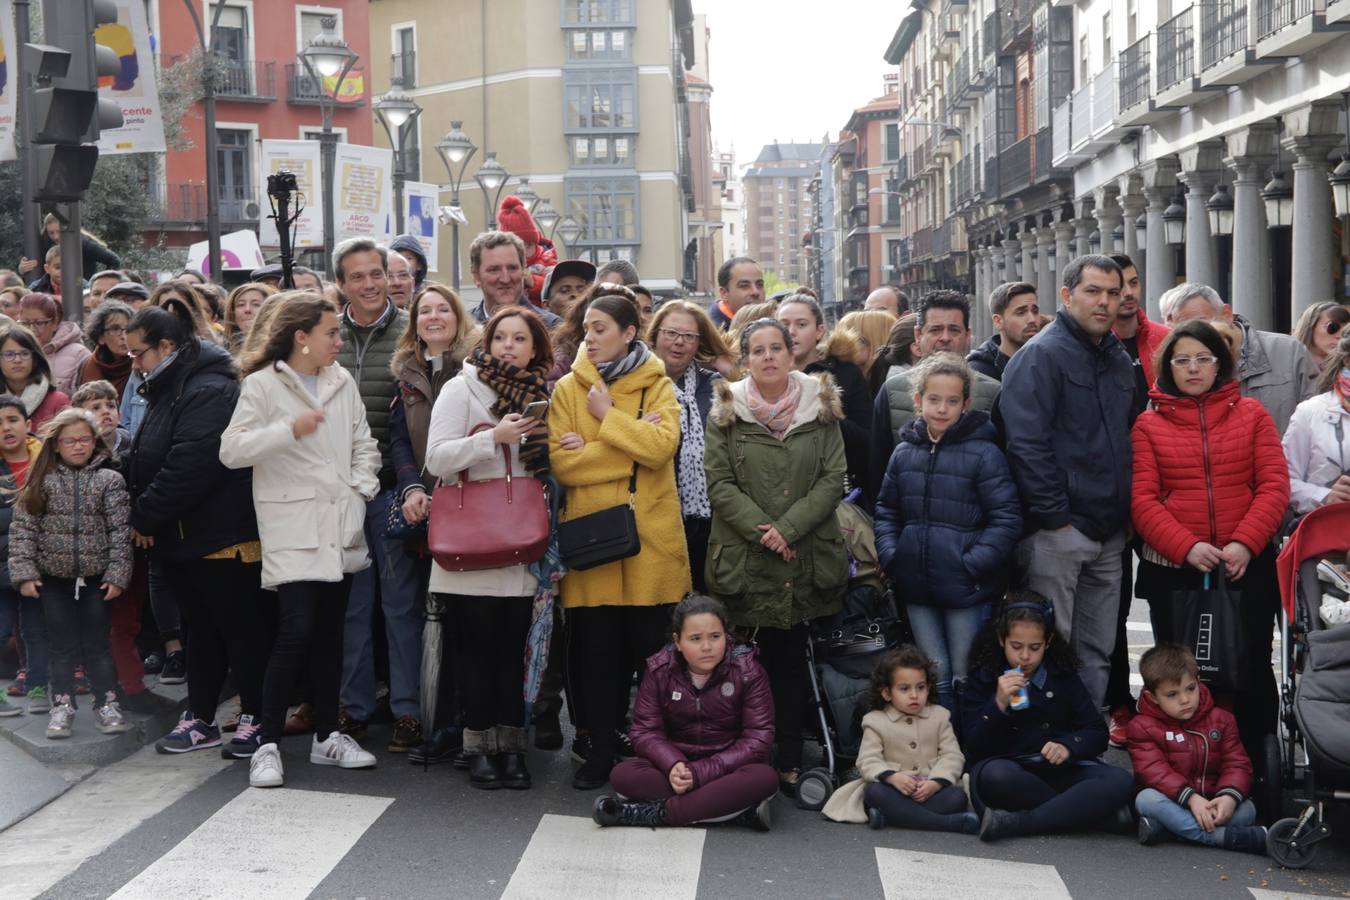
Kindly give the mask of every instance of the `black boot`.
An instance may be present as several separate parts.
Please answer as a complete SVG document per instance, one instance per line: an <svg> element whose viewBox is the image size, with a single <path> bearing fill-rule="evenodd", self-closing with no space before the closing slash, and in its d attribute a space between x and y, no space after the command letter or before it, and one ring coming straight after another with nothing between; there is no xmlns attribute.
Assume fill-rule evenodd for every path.
<svg viewBox="0 0 1350 900"><path fill-rule="evenodd" d="M1030 818L1026 812L997 810L991 807L986 807L978 833L980 840L988 842L1021 835L1028 833Z"/></svg>
<svg viewBox="0 0 1350 900"><path fill-rule="evenodd" d="M551 752L562 748L564 741L564 737L557 713L547 713L540 715L536 715L534 722L535 733L534 744L537 749Z"/></svg>
<svg viewBox="0 0 1350 900"><path fill-rule="evenodd" d="M664 801L628 801L609 796L603 796L597 799L593 809L593 820L602 827L623 826L633 826L654 827L667 825Z"/></svg>
<svg viewBox="0 0 1350 900"><path fill-rule="evenodd" d="M425 739L423 743L411 750L408 755L409 762L418 765L452 762L462 749L462 741L461 730L453 725L442 728L438 728Z"/></svg>
<svg viewBox="0 0 1350 900"><path fill-rule="evenodd" d="M770 802L771 798L763 801L754 807L748 808L728 822L732 824L747 827L760 832L769 832L772 822Z"/></svg>
<svg viewBox="0 0 1350 900"><path fill-rule="evenodd" d="M502 777L503 786L509 789L522 790L531 788L531 776L525 764L524 756L527 746L527 733L524 727L499 725L495 727L497 747L499 751L499 766Z"/></svg>
<svg viewBox="0 0 1350 900"><path fill-rule="evenodd" d="M1267 829L1261 826L1255 826L1237 827L1229 825L1224 827L1223 849L1262 855L1267 855Z"/></svg>
<svg viewBox="0 0 1350 900"><path fill-rule="evenodd" d="M477 788L491 790L502 787L502 777L501 766L497 751L496 729L479 730L465 729L463 733L463 748L465 756L469 759L469 772L471 785Z"/></svg>

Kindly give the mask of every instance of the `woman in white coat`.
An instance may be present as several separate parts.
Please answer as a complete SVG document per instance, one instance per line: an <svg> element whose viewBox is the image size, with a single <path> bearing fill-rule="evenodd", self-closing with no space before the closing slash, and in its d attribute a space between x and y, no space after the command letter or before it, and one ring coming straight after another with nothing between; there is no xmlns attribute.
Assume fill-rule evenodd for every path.
<svg viewBox="0 0 1350 900"><path fill-rule="evenodd" d="M307 660L316 727L309 757L312 763L350 768L374 767L375 758L337 728L344 620L352 574L370 565L363 530L366 502L377 493L380 457L354 380L335 360L342 343L335 306L314 293L298 293L286 298L271 321L266 345L243 361L244 379L235 412L221 439L220 460L229 468L253 467L252 487L262 549L262 586L278 591L279 631L264 678L262 709L262 744L251 759L250 785L275 788L284 782L277 742L282 735L289 695L301 665Z"/></svg>
<svg viewBox="0 0 1350 900"><path fill-rule="evenodd" d="M1335 352L1327 358L1318 386L1320 393L1299 404L1292 416L1283 438L1283 447L1288 464L1291 487L1291 508L1296 515L1306 514L1321 505L1350 501L1350 335L1342 335Z"/></svg>
<svg viewBox="0 0 1350 900"><path fill-rule="evenodd" d="M541 319L524 306L510 306L499 311L485 324L480 342L458 375L442 389L433 408L427 439L426 468L429 474L453 484L463 471L469 481L505 478L508 457L512 477L548 475L548 432L543 419L524 415L530 403L548 403L547 375L554 360L548 333ZM471 785L483 789L528 789L532 782L524 760L526 744L523 693L525 648L537 582L526 564L459 573L433 565L429 588L443 600L453 623L464 719L463 750L468 759Z"/></svg>

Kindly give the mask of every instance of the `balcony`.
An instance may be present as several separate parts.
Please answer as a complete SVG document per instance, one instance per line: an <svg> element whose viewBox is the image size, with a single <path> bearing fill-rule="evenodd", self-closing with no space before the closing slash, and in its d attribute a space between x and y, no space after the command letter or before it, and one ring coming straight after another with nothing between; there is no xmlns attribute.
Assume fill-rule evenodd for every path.
<svg viewBox="0 0 1350 900"><path fill-rule="evenodd" d="M1124 129L1119 126L1117 120L1119 95L1118 86L1118 63L1113 60L1092 79L1092 110L1091 131L1094 141L1101 147L1107 146L1124 133Z"/></svg>
<svg viewBox="0 0 1350 900"><path fill-rule="evenodd" d="M1073 98L1071 97L1054 108L1052 115L1053 136L1052 147L1052 157L1055 165L1069 165L1083 161L1083 157L1071 156L1072 122L1072 114Z"/></svg>
<svg viewBox="0 0 1350 900"><path fill-rule="evenodd" d="M992 71L996 63L996 57L1000 44L1000 16L997 9L985 17L982 28L982 41L981 46L983 50L985 65L981 68L985 71ZM1350 4L1350 0L1345 1Z"/></svg>
<svg viewBox="0 0 1350 900"><path fill-rule="evenodd" d="M984 160L983 169L982 195L984 199L992 200L1000 195L1001 189L1001 175L1000 160L998 156L990 156Z"/></svg>
<svg viewBox="0 0 1350 900"><path fill-rule="evenodd" d="M1256 13L1256 54L1258 58L1298 56L1329 42L1350 27L1350 23L1342 22L1328 24L1326 17L1326 0L1254 0Z"/></svg>
<svg viewBox="0 0 1350 900"><path fill-rule="evenodd" d="M166 184L155 181L148 185L152 209L151 220L159 228L170 230L193 230L205 227L207 215L207 190L204 184L180 183ZM248 216L250 206L256 203L257 191L251 186L222 186L218 190L220 200L218 205L221 223L246 227L256 225L258 215Z"/></svg>
<svg viewBox="0 0 1350 900"><path fill-rule="evenodd" d="M323 94L329 93L321 87L319 80L311 76L302 66L295 64L287 64L285 68L288 88L288 102L297 105L319 105ZM355 67L344 81L342 92L336 99L336 106L346 108L360 107L365 104L364 70ZM352 90L354 87L360 87L359 93Z"/></svg>
<svg viewBox="0 0 1350 900"><path fill-rule="evenodd" d="M1119 119L1127 126L1150 124L1161 117L1156 108L1152 93L1151 49L1152 35L1147 35L1120 53L1118 90L1119 102Z"/></svg>
<svg viewBox="0 0 1350 900"><path fill-rule="evenodd" d="M1034 11L1044 0L999 0L996 12L1004 18L1001 23L998 47L1001 53L1008 53L1029 48L1031 44Z"/></svg>
<svg viewBox="0 0 1350 900"><path fill-rule="evenodd" d="M416 86L416 51L405 53L396 53L391 55L391 69L390 80L392 85L400 85L407 90Z"/></svg>
<svg viewBox="0 0 1350 900"><path fill-rule="evenodd" d="M1000 195L1006 198L1023 190L1031 185L1033 176L1032 159L1034 151L1035 135L1029 135L1003 149L1000 154Z"/></svg>
<svg viewBox="0 0 1350 900"><path fill-rule="evenodd" d="M1160 25L1157 36L1157 104L1159 108L1184 106L1201 99L1206 92L1200 81L1196 70L1195 47L1195 9L1192 5Z"/></svg>
<svg viewBox="0 0 1350 900"><path fill-rule="evenodd" d="M934 238L932 228L920 228L914 232L912 252L913 261L918 262L932 257Z"/></svg>
<svg viewBox="0 0 1350 900"><path fill-rule="evenodd" d="M1255 47L1251 39L1248 0L1200 0L1200 82L1204 87L1237 85L1251 79L1277 62L1276 60L1257 60Z"/></svg>
<svg viewBox="0 0 1350 900"><path fill-rule="evenodd" d="M277 97L276 92L275 63L251 60L221 59L221 70L216 89L217 97L222 100L265 103L274 101Z"/></svg>

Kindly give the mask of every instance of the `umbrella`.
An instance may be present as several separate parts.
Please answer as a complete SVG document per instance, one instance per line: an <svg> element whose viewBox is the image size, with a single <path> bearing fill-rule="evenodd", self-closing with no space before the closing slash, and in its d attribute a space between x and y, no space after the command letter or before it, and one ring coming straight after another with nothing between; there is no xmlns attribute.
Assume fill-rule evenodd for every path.
<svg viewBox="0 0 1350 900"><path fill-rule="evenodd" d="M423 631L420 694L420 705L424 722L424 741L428 758L430 754L430 742L434 731L444 639L444 627L445 607L443 601L435 594L428 590L425 612L425 625Z"/></svg>
<svg viewBox="0 0 1350 900"><path fill-rule="evenodd" d="M524 654L525 675L523 691L526 723L531 722L532 708L538 695L543 675L547 667L553 628L553 611L557 600L558 584L567 572L562 562L554 526L545 556L530 565L529 571L538 581L533 604L531 625L528 634ZM557 485L549 478L550 498L560 497ZM556 526L556 502L552 514Z"/></svg>

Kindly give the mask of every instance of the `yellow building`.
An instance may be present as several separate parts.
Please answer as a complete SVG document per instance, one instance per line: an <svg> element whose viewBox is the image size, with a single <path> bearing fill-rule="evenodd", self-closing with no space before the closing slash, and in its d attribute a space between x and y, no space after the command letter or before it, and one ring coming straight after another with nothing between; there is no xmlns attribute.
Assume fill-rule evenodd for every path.
<svg viewBox="0 0 1350 900"><path fill-rule="evenodd" d="M370 0L371 88L382 94L396 79L424 110L414 128L417 153L409 155L410 179L447 185L451 177L435 147L456 120L479 150L466 169L460 199L468 224L461 229L461 264L469 285L467 244L490 220L489 204L473 176L490 151L512 177L502 197L523 178L563 216L570 216L585 229L571 247L554 235L559 257L626 258L638 266L644 283L658 290L676 291L683 271L692 189L686 145L685 70L693 61L693 18L689 0ZM449 282L451 251L450 228L441 228L439 278Z"/></svg>

